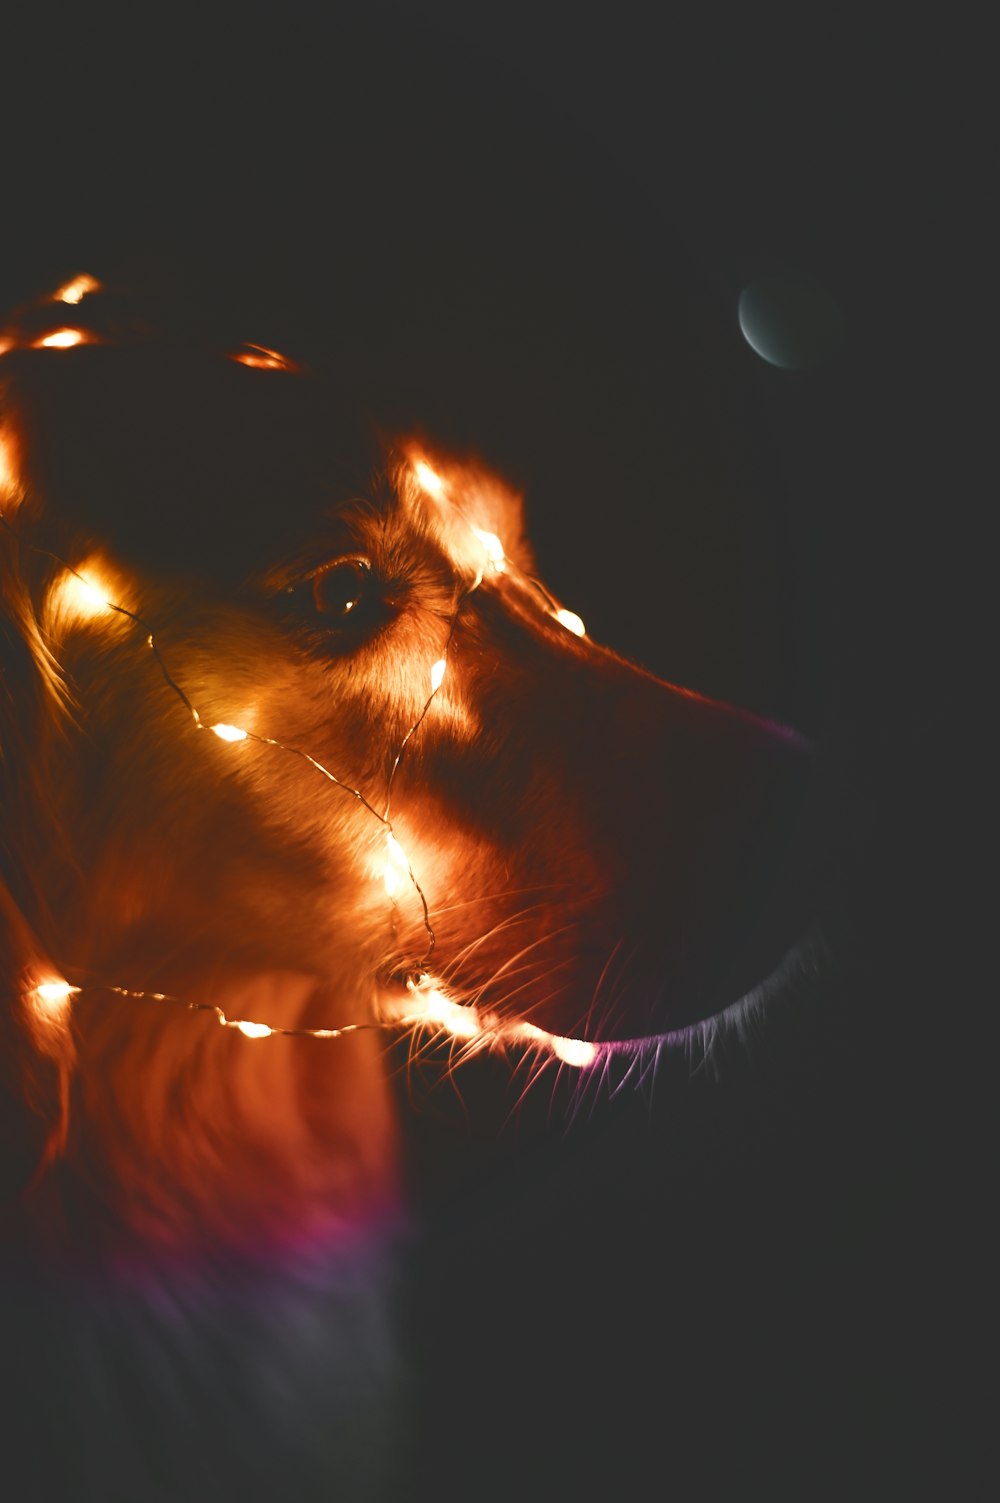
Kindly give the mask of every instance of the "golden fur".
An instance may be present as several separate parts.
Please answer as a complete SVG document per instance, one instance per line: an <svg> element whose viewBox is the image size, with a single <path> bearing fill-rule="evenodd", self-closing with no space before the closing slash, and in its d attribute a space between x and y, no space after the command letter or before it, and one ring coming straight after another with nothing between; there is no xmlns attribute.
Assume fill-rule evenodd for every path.
<svg viewBox="0 0 1000 1503"><path fill-rule="evenodd" d="M2 1027L6 1194L31 1257L133 1286L224 1288L235 1261L274 1278L306 1254L342 1260L397 1219L402 1198L397 1119L385 1068L386 1036L371 1030L331 1041L244 1038L212 1014L121 996L108 988L156 991L277 1026L312 1028L376 1022L425 959L450 997L559 1035L619 1040L694 1021L733 1001L781 955L778 935L740 951L731 934L752 931L759 867L805 754L794 736L662 682L564 627L534 573L517 499L485 472L367 428L317 379L151 338L95 293L77 316L43 303L12 324L0 369L3 481L0 916L6 947ZM386 829L352 790L381 812L391 786L392 823L416 877L389 900L380 877ZM81 988L63 1014L40 1013L32 988L54 976ZM130 613L86 610L73 593L76 571L101 582L106 598ZM38 346L57 313L89 333L80 348ZM192 705L203 723L239 724L259 739L227 745L194 724ZM355 613L323 597L333 565L341 591L360 590ZM445 478L446 497L420 481L419 457ZM428 707L430 669L444 656L446 680ZM500 538L505 564L495 569L483 533Z"/></svg>

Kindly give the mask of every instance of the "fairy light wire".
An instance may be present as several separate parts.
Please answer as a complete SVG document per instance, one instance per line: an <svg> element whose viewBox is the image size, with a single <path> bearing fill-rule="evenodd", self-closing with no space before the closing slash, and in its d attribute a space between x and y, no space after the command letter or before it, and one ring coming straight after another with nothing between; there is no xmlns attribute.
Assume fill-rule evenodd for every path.
<svg viewBox="0 0 1000 1503"><path fill-rule="evenodd" d="M417 717L404 734L394 758L387 778L384 810L380 813L362 791L341 779L307 751L275 738L234 726L206 725L191 699L169 671L151 628L142 616L97 592L104 606L127 619L142 630L165 683L181 701L197 728L213 730L221 739L235 741L245 740L272 747L301 758L330 782L357 800L385 829L392 843L391 851L401 859L421 906L423 926L427 935L427 949L415 967L417 973L425 971L435 952L437 943L427 898L405 851L398 841L391 819L391 803L393 783L408 745L426 717L443 684L445 667L463 603L482 583L486 569L480 569L472 583L460 595L453 610L441 658L435 663L433 671L442 670ZM472 522L462 506L450 497L442 482L438 499L444 499L474 535L486 552L486 565L491 564L496 572L505 572L508 563L498 539ZM0 520L19 546L50 559L74 576L89 590L95 589L82 573L53 551L23 541L0 512ZM525 576L529 583L536 586L552 613L557 614L556 603L541 583L530 576Z"/></svg>
<svg viewBox="0 0 1000 1503"><path fill-rule="evenodd" d="M229 1017L219 1005L159 991L133 988L100 982L78 985L66 981L42 983L33 989L33 995L50 1013L59 1010L70 998L102 992L131 1001L149 1002L212 1015L222 1027L239 1032L250 1040L274 1037L303 1038L331 1041L354 1033L406 1031L421 1028L447 1031L455 1042L463 1043L469 1050L518 1045L548 1050L565 1063L579 1066L593 1062L599 1046L547 1033L531 1024L518 1021L510 1022L449 1000L433 979L426 975L406 981L407 1002L397 1003L390 1015L373 1021L344 1024L334 1027L309 1027L265 1024L251 1019Z"/></svg>
<svg viewBox="0 0 1000 1503"><path fill-rule="evenodd" d="M408 744L423 722L442 687L449 649L456 629L458 613L464 600L471 591L466 591L460 599L451 620L448 633L441 657L434 665L435 669L441 668L441 674L436 683L432 681L432 689L419 714L402 739L394 759L387 779L385 804L382 819L389 825L391 807L392 785Z"/></svg>
<svg viewBox="0 0 1000 1503"><path fill-rule="evenodd" d="M380 1019L325 1028L275 1026L245 1018L230 1018L218 1004L94 981L78 986L65 979L40 981L26 995L43 1016L60 1022L69 999L100 991L130 1000L147 1001L213 1015L220 1025L253 1040L277 1036L332 1040L354 1033L403 1029L450 1035L452 1048L462 1048L462 1057L483 1048L515 1046L544 1055L536 1073L551 1059L580 1070L599 1065L592 1078L604 1079L614 1058L623 1057L628 1066L617 1092L641 1064L640 1084L651 1060L654 1075L663 1049L682 1044L686 1050L698 1039L705 1062L727 1030L742 1038L748 1014L763 1004L765 990L774 983L784 985L788 966L801 966L805 945L795 946L769 980L715 1017L693 1028L628 1040L593 1042L551 1034L524 1020L510 1020L452 1000L426 968L436 946L427 900L406 854L395 837L390 815L393 784L405 752L440 690L462 605L490 573L509 572L537 593L549 615L578 637L586 636L585 624L577 614L560 606L544 584L508 558L498 537L478 527L451 493L451 487L423 461L411 459L412 472L421 490L435 501L449 505L485 552L471 584L458 596L441 656L432 669L431 689L418 716L402 738L387 776L385 809L381 814L363 792L340 779L316 758L299 747L228 724L205 725L195 705L171 673L146 620L123 605L105 598L80 571L52 552L23 540L0 510L0 523L17 546L49 558L97 596L102 607L124 617L143 632L165 683L183 705L198 730L208 729L227 742L249 740L298 756L335 786L354 797L385 828L389 851L405 869L421 903L428 945L424 958L407 972L395 971L395 979L405 983L405 999L382 998ZM28 347L63 349L92 340L82 330L58 329ZM82 275L58 290L51 300L74 304L101 286L91 278ZM264 346L247 346L256 356L232 355L243 363L291 370L295 366ZM0 357L18 346L16 340L0 336Z"/></svg>
<svg viewBox="0 0 1000 1503"><path fill-rule="evenodd" d="M509 565L498 538L475 525L455 499L447 495L444 484L438 480L437 500L444 499L484 547L487 558L471 584L460 594L452 613L442 655L432 667L431 690L419 713L402 738L387 776L384 812L380 812L361 790L348 784L307 751L278 739L223 722L207 726L192 700L171 673L148 622L142 616L100 592L84 574L52 550L25 541L0 511L0 522L19 550L24 548L59 565L99 599L101 606L128 620L142 631L165 684L183 705L197 730L209 729L225 741L250 741L299 757L334 785L358 801L385 828L390 852L403 866L420 902L428 944L422 960L401 972L409 995L418 998L425 993L430 999L424 1010L374 1022L349 1024L333 1028L282 1027L228 1017L218 1004L183 999L167 993L139 990L104 984L82 987L66 982L42 984L33 991L44 1006L99 989L125 998L174 1004L189 1011L211 1012L222 1026L237 1029L250 1039L277 1036L337 1039L349 1033L435 1025L446 1028L455 1037L487 1043L499 1040L549 1048L568 1064L588 1064L596 1051L593 1045L552 1035L525 1022L508 1023L496 1017L481 1019L477 1009L448 1001L426 970L437 945L427 899L409 859L395 835L391 819L392 786L409 743L422 724L441 689L462 604L483 582L487 568L503 573ZM559 615L554 601L539 581L523 576L541 593L552 615Z"/></svg>
<svg viewBox="0 0 1000 1503"><path fill-rule="evenodd" d="M541 1051L577 1069L594 1063L607 1047L554 1035L523 1021L510 1021L449 1000L432 977L426 975L406 981L406 999L387 1008L388 1015L374 1021L344 1024L331 1028L270 1025L249 1019L229 1017L218 1004L184 998L168 993L100 983L76 985L65 981L39 984L32 993L48 1012L56 1011L71 998L101 992L132 1001L149 1002L212 1015L221 1026L252 1040L276 1037L301 1038L330 1041L355 1033L426 1030L432 1033L446 1033L468 1053L516 1047Z"/></svg>
<svg viewBox="0 0 1000 1503"><path fill-rule="evenodd" d="M351 1033L384 1029L390 1025L381 1021L375 1022L344 1024L334 1028L312 1028L269 1025L246 1019L230 1018L218 1004L186 999L167 993L128 988L113 985L79 988L80 991L103 990L127 999L171 1004L192 1012L212 1013L223 1027L239 1030L247 1037L258 1038L269 1036L304 1037L324 1039L335 1039Z"/></svg>
<svg viewBox="0 0 1000 1503"><path fill-rule="evenodd" d="M426 968L436 948L436 936L431 922L429 904L410 862L397 839L389 815L388 790L385 814L380 813L361 790L342 780L309 752L281 740L231 725L207 725L188 695L171 673L158 646L152 629L142 616L96 591L104 607L126 618L141 629L165 682L182 703L198 730L213 730L223 740L252 742L274 748L302 759L334 785L355 799L380 823L395 843L395 848L401 855L408 875L421 905L423 924L428 937L427 951L417 964L418 969ZM18 545L52 560L76 578L91 592L95 587L82 573L53 551L23 541L0 512L0 522ZM439 684L428 697L417 719L407 731L393 765L389 781L390 785L406 745L425 717L439 689ZM449 633L449 641L455 625L454 616Z"/></svg>
<svg viewBox="0 0 1000 1503"><path fill-rule="evenodd" d="M47 992L59 986L60 1001L97 989L128 998L172 1004L189 1012L211 1012L224 1028L235 1028L251 1040L267 1037L307 1037L311 1039L339 1039L345 1034L419 1027L445 1027L455 1037L481 1045L498 1042L550 1047L566 1063L587 1064L593 1047L579 1040L563 1039L531 1025L494 1018L482 1022L476 1009L447 1001L426 970L437 944L426 896L403 846L399 844L391 820L392 784L409 745L443 686L447 663L463 604L483 582L485 570L480 570L456 602L441 656L432 668L432 690L399 745L386 780L385 808L381 814L362 791L339 778L309 752L272 736L224 723L206 724L196 706L168 668L150 625L140 614L105 596L83 573L52 550L25 541L0 510L0 521L19 549L26 549L66 570L107 608L141 629L164 682L182 704L197 730L212 730L224 741L252 741L296 756L359 803L385 829L390 851L403 865L420 902L428 948L422 958L402 972L409 995L419 996L429 988L439 1012L402 1013L391 1019L363 1024L344 1024L337 1028L289 1028L229 1017L216 1003L202 1003L161 992L150 992L105 983L87 987L66 983L41 984L34 992L43 1003L50 1003ZM447 501L487 551L486 565L502 571L495 555L499 542L476 526L450 496ZM540 590L552 610L552 600L541 585ZM576 1053L579 1048L589 1053L585 1060Z"/></svg>

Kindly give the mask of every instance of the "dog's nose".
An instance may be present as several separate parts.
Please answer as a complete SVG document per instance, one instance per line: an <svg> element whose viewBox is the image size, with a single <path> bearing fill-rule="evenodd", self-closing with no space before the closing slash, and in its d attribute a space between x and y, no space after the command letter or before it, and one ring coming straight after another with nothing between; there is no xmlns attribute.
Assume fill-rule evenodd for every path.
<svg viewBox="0 0 1000 1503"><path fill-rule="evenodd" d="M723 1008L765 977L809 923L817 897L810 795L815 785L815 759L809 744L794 732L658 679L600 647L561 629L522 602L494 598L475 603L485 629L476 635L473 658L485 725L517 727L507 733L506 746L515 744L526 796L519 808L529 811L522 838L532 839L530 809L551 807L539 785L557 789L558 813L552 821L567 847L588 854L587 881L599 892L597 920L605 934L618 934L630 954L654 1025L679 1026Z"/></svg>
<svg viewBox="0 0 1000 1503"><path fill-rule="evenodd" d="M732 1002L765 977L812 918L817 897L809 813L815 775L813 752L802 738L738 710L657 681L623 664L617 670L602 758L604 770L590 807L595 839L614 873L611 901L619 907L623 932L660 935L654 985L666 1019L673 1026L696 1020Z"/></svg>

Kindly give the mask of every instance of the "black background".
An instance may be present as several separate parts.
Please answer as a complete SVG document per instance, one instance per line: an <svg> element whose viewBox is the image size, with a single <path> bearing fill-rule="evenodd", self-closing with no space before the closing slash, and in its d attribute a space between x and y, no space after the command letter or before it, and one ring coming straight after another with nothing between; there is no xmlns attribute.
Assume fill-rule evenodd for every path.
<svg viewBox="0 0 1000 1503"><path fill-rule="evenodd" d="M6 154L4 280L12 297L89 266L147 282L187 314L340 368L383 410L482 453L525 492L545 578L585 615L592 633L673 678L819 730L833 668L844 666L854 539L872 555L897 517L864 485L844 439L872 422L863 399L884 400L884 381L866 393L901 275L884 232L901 233L916 142L896 151L914 121L886 123L884 91L906 81L885 43L802 26L773 36L760 22L711 21L561 20L505 8L495 14L373 5L360 16L339 7L124 11L57 19L5 53L11 145ZM764 365L742 340L734 312L741 287L758 276L803 270L818 277L846 311L851 345L833 366L799 382ZM607 533L608 505L626 509L628 529Z"/></svg>
<svg viewBox="0 0 1000 1503"><path fill-rule="evenodd" d="M596 636L667 677L792 722L832 747L854 792L849 895L863 944L836 1018L806 1032L799 1064L777 1064L729 1101L601 1114L575 1134L481 1157L479 1183L440 1175L428 1192L428 1238L403 1304L423 1391L418 1461L402 1496L666 1496L913 1497L927 1480L932 1436L922 1403L935 1374L934 1141L914 1040L936 982L926 938L913 936L936 836L934 734L948 662L942 623L958 590L939 557L940 521L929 512L931 446L922 407L934 315L926 289L956 185L949 120L963 42L868 17L614 7L607 15L370 4L362 12L300 5L40 13L4 43L2 301L13 301L80 271L147 278L192 319L345 371L382 411L482 455L524 491L542 575ZM767 367L742 340L735 312L740 289L758 276L803 271L819 278L846 314L846 345L822 369L795 373Z"/></svg>

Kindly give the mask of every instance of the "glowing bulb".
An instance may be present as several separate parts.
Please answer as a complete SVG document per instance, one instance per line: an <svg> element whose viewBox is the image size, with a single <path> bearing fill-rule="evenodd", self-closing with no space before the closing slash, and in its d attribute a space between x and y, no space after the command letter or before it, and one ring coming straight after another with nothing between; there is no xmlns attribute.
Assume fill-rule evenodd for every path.
<svg viewBox="0 0 1000 1503"><path fill-rule="evenodd" d="M227 742L238 742L247 739L248 733L244 730L234 725L223 723L215 723L208 728L220 739Z"/></svg>
<svg viewBox="0 0 1000 1503"><path fill-rule="evenodd" d="M79 988L74 987L64 981L57 981L38 985L35 989L35 997L48 1007L59 1010L70 997L78 992Z"/></svg>
<svg viewBox="0 0 1000 1503"><path fill-rule="evenodd" d="M433 664L430 677L432 692L436 692L440 687L444 679L446 668L446 660L443 657Z"/></svg>
<svg viewBox="0 0 1000 1503"><path fill-rule="evenodd" d="M390 897L394 897L409 874L410 869L408 859L400 844L390 832L387 836L387 848L388 854L384 869L384 881L386 892Z"/></svg>
<svg viewBox="0 0 1000 1503"><path fill-rule="evenodd" d="M444 483L434 470L423 461L417 460L413 465L414 476L423 490L437 500L441 500L444 495Z"/></svg>
<svg viewBox="0 0 1000 1503"><path fill-rule="evenodd" d="M471 1007L465 1007L451 1001L435 988L423 994L426 1021L440 1024L456 1037L469 1038L477 1036L481 1030L477 1011Z"/></svg>
<svg viewBox="0 0 1000 1503"><path fill-rule="evenodd" d="M493 533L473 526L472 530L485 547L488 557L496 572L500 573L504 572L506 566L505 553L500 539Z"/></svg>
<svg viewBox="0 0 1000 1503"><path fill-rule="evenodd" d="M265 1024L244 1020L238 1020L229 1025L237 1028L244 1036L255 1039L270 1036L272 1032L271 1028Z"/></svg>
<svg viewBox="0 0 1000 1503"><path fill-rule="evenodd" d="M80 303L83 297L100 289L100 284L93 278L87 275L80 275L61 287L53 296L53 300L75 305Z"/></svg>
<svg viewBox="0 0 1000 1503"><path fill-rule="evenodd" d="M101 615L112 610L112 605L95 574L89 568L77 571L66 570L53 587L48 602L59 612L66 612L85 620Z"/></svg>
<svg viewBox="0 0 1000 1503"><path fill-rule="evenodd" d="M77 582L80 594L90 608L94 610L100 610L111 609L110 604L104 597L96 585L82 576Z"/></svg>
<svg viewBox="0 0 1000 1503"><path fill-rule="evenodd" d="M551 1036L535 1025L526 1021L513 1025L517 1035L530 1042L547 1044L551 1042Z"/></svg>
<svg viewBox="0 0 1000 1503"><path fill-rule="evenodd" d="M36 1014L49 1022L61 1022L66 1012L70 998L80 990L63 980L38 984L34 989L31 998Z"/></svg>
<svg viewBox="0 0 1000 1503"><path fill-rule="evenodd" d="M586 635L585 625L581 617L572 611L560 608L554 612L555 619L575 635L582 637Z"/></svg>
<svg viewBox="0 0 1000 1503"><path fill-rule="evenodd" d="M9 338L0 338L0 356L2 356L10 350L14 348L14 341Z"/></svg>
<svg viewBox="0 0 1000 1503"><path fill-rule="evenodd" d="M550 1036L551 1048L558 1058L568 1065L577 1068L584 1068L593 1062L597 1054L596 1045L586 1041L557 1036Z"/></svg>
<svg viewBox="0 0 1000 1503"><path fill-rule="evenodd" d="M39 339L35 344L34 348L43 348L66 349L83 343L85 339L83 332L77 329L64 328L53 332Z"/></svg>
<svg viewBox="0 0 1000 1503"><path fill-rule="evenodd" d="M275 350L253 344L247 344L244 350L231 356L233 360L250 368L283 370L287 371L294 369L292 362Z"/></svg>

